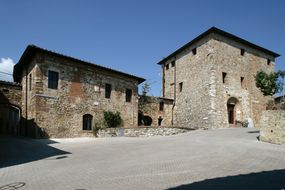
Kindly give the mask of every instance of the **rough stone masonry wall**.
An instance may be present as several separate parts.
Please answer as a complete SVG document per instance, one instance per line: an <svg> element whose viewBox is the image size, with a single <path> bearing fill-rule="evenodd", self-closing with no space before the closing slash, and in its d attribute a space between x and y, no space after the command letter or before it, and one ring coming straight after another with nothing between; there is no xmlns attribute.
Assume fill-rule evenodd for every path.
<svg viewBox="0 0 285 190"><path fill-rule="evenodd" d="M266 103L273 98L263 96L259 89L256 86L254 77L259 70L263 70L267 72L272 72L274 69L274 57L270 56L239 43L218 35L214 35L212 40L209 42L213 48L211 56L213 57L213 63L211 78L211 83L212 103L211 110L212 116L215 120L214 127L228 127L228 122L227 101L232 97L236 98L238 101L235 108L235 120L245 121L249 118L253 119L253 124L257 124L260 118L260 112L266 109ZM222 80L222 72L227 73L224 84ZM243 57L241 54L241 49L245 50ZM272 60L268 66L267 59ZM243 77L243 83L241 83L241 77Z"/></svg>
<svg viewBox="0 0 285 190"><path fill-rule="evenodd" d="M39 130L38 127L37 123L35 122L36 116L36 100L35 96L37 92L37 86L39 81L36 74L37 74L37 67L36 63L33 61L28 65L29 66L23 69L22 76L21 84L22 86L22 100L21 104L22 112L22 119L21 124L22 122L21 130L21 134L25 136L34 137L32 138L37 137L37 134ZM30 78L31 75L31 80Z"/></svg>
<svg viewBox="0 0 285 190"><path fill-rule="evenodd" d="M285 111L283 110L265 110L267 111L263 111L261 115L261 119L258 125L258 126L260 129L260 140L266 142L277 144L285 144Z"/></svg>
<svg viewBox="0 0 285 190"><path fill-rule="evenodd" d="M239 102L236 106L236 120L243 121L251 117L255 125L260 118L260 112L265 109L265 104L272 98L263 96L257 87L256 89L254 75L261 69L269 72L274 70L274 57L265 54L239 43L233 41L222 36L211 34L185 50L166 62L162 68L165 75L164 85L166 98L174 98L173 88L176 86L176 98L175 105L174 124L181 127L200 128L212 128L229 127L228 121L227 102L230 97L237 98ZM227 72L226 83L223 85L222 76L222 72ZM183 88L181 93L179 90L179 83L183 82ZM171 62L176 59L176 66L171 68ZM245 55L243 56L240 54L241 48L245 49ZM191 50L196 47L197 53L195 56ZM241 86L241 77L244 77L243 86ZM176 82L174 85L175 73L176 68ZM267 59L272 60L268 66ZM169 68L167 71L165 65L169 64Z"/></svg>
<svg viewBox="0 0 285 190"><path fill-rule="evenodd" d="M158 118L160 117L163 119L161 125L162 126L166 127L170 127L171 126L172 118L172 114L173 100L156 97L149 97L150 99L149 103L145 106L145 108L143 112L144 116L148 116L152 118L152 122L151 126L153 126L157 127L158 125ZM163 101L164 103L163 109L164 110L160 111L160 102Z"/></svg>
<svg viewBox="0 0 285 190"><path fill-rule="evenodd" d="M18 107L21 108L22 91L22 88L20 84L16 84L11 82L1 82L0 80L0 89L1 95L0 100L0 104L10 104Z"/></svg>
<svg viewBox="0 0 285 190"><path fill-rule="evenodd" d="M0 134L17 134L19 131L19 119L21 112L21 102L22 94L21 89L22 89L20 84L16 84L11 82L5 82L0 81ZM12 117L11 116L13 112L17 112L19 117L18 118Z"/></svg>
<svg viewBox="0 0 285 190"><path fill-rule="evenodd" d="M141 137L160 136L164 136L175 135L181 133L189 132L189 129L182 128L178 128L160 127L147 127L143 128L139 127L140 128L112 128L100 129L97 136L100 137L118 137L122 136L129 137Z"/></svg>
<svg viewBox="0 0 285 190"><path fill-rule="evenodd" d="M94 69L94 67L79 64L75 62L70 62L64 59L43 54L39 54L32 60L33 70L33 87L30 95L32 103L35 102L33 107L29 110L29 114L34 118L38 128L42 128L49 137L64 137L87 136L93 135L90 131L83 131L83 114L91 114L93 117L93 124L103 119L103 111L119 111L123 120L123 126L128 127L137 127L138 100L137 95L137 81L110 73L103 71ZM47 75L49 70L59 72L59 85L57 90L49 89ZM105 82L112 85L111 99L105 99ZM132 98L131 102L125 102L125 88L132 89Z"/></svg>
<svg viewBox="0 0 285 190"><path fill-rule="evenodd" d="M205 43L210 39L206 38L201 41L188 48L176 56L176 96L174 115L174 125L179 127L200 128L211 128L213 122L209 116L208 111L210 107L209 80L209 75L211 70L210 59L209 55L211 52L212 48L209 43ZM174 75L175 69L173 66L167 71L164 66L165 80L165 86L166 92L171 91L174 85L170 85L175 82L174 80ZM172 98L169 93L165 93L165 98ZM181 93L179 87L179 83L183 83L182 89ZM192 51L195 47L197 52L195 56ZM169 60L166 64L170 64L175 58Z"/></svg>

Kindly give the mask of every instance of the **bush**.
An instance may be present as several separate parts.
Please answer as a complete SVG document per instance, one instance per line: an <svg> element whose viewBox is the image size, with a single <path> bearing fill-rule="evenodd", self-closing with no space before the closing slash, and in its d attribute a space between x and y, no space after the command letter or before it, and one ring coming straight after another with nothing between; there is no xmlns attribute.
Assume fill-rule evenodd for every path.
<svg viewBox="0 0 285 190"><path fill-rule="evenodd" d="M119 126L120 124L121 126L122 120L119 112L113 113L115 112L109 111L104 111L104 121L105 125L109 128L114 128Z"/></svg>
<svg viewBox="0 0 285 190"><path fill-rule="evenodd" d="M105 128L105 126L100 122L95 122L94 127L92 129L93 134L96 138L97 137L98 131L103 128Z"/></svg>

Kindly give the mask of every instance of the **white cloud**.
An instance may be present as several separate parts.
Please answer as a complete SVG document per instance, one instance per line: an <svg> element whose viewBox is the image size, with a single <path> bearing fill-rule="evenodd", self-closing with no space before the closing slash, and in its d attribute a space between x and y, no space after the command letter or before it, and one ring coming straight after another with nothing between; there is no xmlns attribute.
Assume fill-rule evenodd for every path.
<svg viewBox="0 0 285 190"><path fill-rule="evenodd" d="M1 58L0 63L0 80L11 81L13 81L13 78L11 74L13 73L13 68L15 64L13 60L10 58ZM9 74L4 74L7 73Z"/></svg>

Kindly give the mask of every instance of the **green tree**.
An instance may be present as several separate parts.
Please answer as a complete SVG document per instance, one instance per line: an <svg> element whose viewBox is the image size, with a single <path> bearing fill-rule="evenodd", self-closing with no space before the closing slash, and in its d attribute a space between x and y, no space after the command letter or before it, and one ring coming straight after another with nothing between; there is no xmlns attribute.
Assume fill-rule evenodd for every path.
<svg viewBox="0 0 285 190"><path fill-rule="evenodd" d="M269 73L269 74L261 70L262 71L258 71L255 77L256 86L258 87L265 97L266 96L271 96L277 93L279 93L283 91L285 72L285 71L281 71L273 72Z"/></svg>
<svg viewBox="0 0 285 190"><path fill-rule="evenodd" d="M148 82L145 82L142 86L142 94L140 95L139 104L139 110L143 112L144 112L147 107L147 103L148 104L150 100L150 96L149 98L148 94L150 90L150 84L149 86Z"/></svg>

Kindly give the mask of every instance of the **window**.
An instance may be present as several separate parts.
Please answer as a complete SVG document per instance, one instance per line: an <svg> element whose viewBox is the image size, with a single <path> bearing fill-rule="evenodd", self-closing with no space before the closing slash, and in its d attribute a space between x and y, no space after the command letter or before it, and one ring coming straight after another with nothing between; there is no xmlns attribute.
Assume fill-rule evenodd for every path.
<svg viewBox="0 0 285 190"><path fill-rule="evenodd" d="M195 55L196 55L197 51L197 48L193 48L195 49L192 49L192 54Z"/></svg>
<svg viewBox="0 0 285 190"><path fill-rule="evenodd" d="M160 116L159 115L158 122L158 126L161 126L163 118Z"/></svg>
<svg viewBox="0 0 285 190"><path fill-rule="evenodd" d="M32 74L30 74L29 77L29 91L33 90L32 89Z"/></svg>
<svg viewBox="0 0 285 190"><path fill-rule="evenodd" d="M179 85L179 92L182 92L183 86L183 82L180 82Z"/></svg>
<svg viewBox="0 0 285 190"><path fill-rule="evenodd" d="M170 69L169 68L169 64L166 64L166 70Z"/></svg>
<svg viewBox="0 0 285 190"><path fill-rule="evenodd" d="M243 57L245 53L245 50L243 49L239 49L241 50L240 53Z"/></svg>
<svg viewBox="0 0 285 190"><path fill-rule="evenodd" d="M84 116L83 114L83 130L91 130L92 128L92 120L93 116L89 114L85 114Z"/></svg>
<svg viewBox="0 0 285 190"><path fill-rule="evenodd" d="M50 71L48 71L48 88L53 89L58 89L58 77L59 79L58 75L59 76L58 72Z"/></svg>
<svg viewBox="0 0 285 190"><path fill-rule="evenodd" d="M241 77L241 87L244 88L244 77Z"/></svg>
<svg viewBox="0 0 285 190"><path fill-rule="evenodd" d="M271 60L269 59L267 59L267 65L269 66L271 64Z"/></svg>
<svg viewBox="0 0 285 190"><path fill-rule="evenodd" d="M126 89L126 102L131 102L132 94L132 90L130 89Z"/></svg>
<svg viewBox="0 0 285 190"><path fill-rule="evenodd" d="M171 62L171 66L174 67L175 67L175 60Z"/></svg>
<svg viewBox="0 0 285 190"><path fill-rule="evenodd" d="M159 111L163 111L164 109L164 102L162 100L159 104Z"/></svg>
<svg viewBox="0 0 285 190"><path fill-rule="evenodd" d="M222 80L224 85L226 83L226 79L227 73L223 72L222 73Z"/></svg>
<svg viewBox="0 0 285 190"><path fill-rule="evenodd" d="M112 88L111 84L106 83L105 86L105 98L106 98L110 99L111 95L111 88Z"/></svg>

